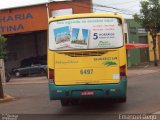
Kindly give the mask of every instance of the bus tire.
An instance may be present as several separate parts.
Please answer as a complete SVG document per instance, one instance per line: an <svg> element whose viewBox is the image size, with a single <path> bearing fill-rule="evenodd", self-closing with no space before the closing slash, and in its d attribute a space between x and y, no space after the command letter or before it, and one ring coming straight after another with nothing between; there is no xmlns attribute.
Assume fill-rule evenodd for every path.
<svg viewBox="0 0 160 120"><path fill-rule="evenodd" d="M128 100L127 99L125 96L124 98L120 98L119 97L118 102L123 103L124 103Z"/></svg>
<svg viewBox="0 0 160 120"><path fill-rule="evenodd" d="M5 72L6 83L7 82L9 82L11 78L10 74L7 72Z"/></svg>
<svg viewBox="0 0 160 120"><path fill-rule="evenodd" d="M15 74L16 77L20 77L20 75L21 75L19 71L16 71Z"/></svg>
<svg viewBox="0 0 160 120"><path fill-rule="evenodd" d="M69 100L61 100L61 105L64 106L68 106L69 104Z"/></svg>
<svg viewBox="0 0 160 120"><path fill-rule="evenodd" d="M46 71L44 69L40 69L40 73L42 74L46 74Z"/></svg>
<svg viewBox="0 0 160 120"><path fill-rule="evenodd" d="M71 100L71 104L74 105L78 105L79 101L77 100Z"/></svg>

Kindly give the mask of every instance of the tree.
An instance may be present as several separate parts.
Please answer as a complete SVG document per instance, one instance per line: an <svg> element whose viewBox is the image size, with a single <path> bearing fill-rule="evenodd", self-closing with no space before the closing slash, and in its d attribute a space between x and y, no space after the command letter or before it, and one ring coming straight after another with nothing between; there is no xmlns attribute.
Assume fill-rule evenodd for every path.
<svg viewBox="0 0 160 120"><path fill-rule="evenodd" d="M7 53L6 46L6 40L7 40L4 36L0 36L0 59L5 59ZM3 98L4 96L2 83L1 77L2 78L0 73L0 98Z"/></svg>
<svg viewBox="0 0 160 120"><path fill-rule="evenodd" d="M7 40L4 36L0 36L0 59L5 59L7 54L7 50L6 48L7 44L6 46L6 40Z"/></svg>
<svg viewBox="0 0 160 120"><path fill-rule="evenodd" d="M157 35L160 31L160 0L144 0L140 2L141 6L140 12L139 16L138 14L135 14L134 17L135 21L139 23L144 27L147 32L149 32L152 38L153 42L154 59L154 65L157 66L158 66L157 60L156 49L156 39Z"/></svg>

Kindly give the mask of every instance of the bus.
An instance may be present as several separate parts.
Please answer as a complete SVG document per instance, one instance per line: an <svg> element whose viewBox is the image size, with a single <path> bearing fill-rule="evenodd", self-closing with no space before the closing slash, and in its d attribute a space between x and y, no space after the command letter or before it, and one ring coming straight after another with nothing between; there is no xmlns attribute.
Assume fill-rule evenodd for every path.
<svg viewBox="0 0 160 120"><path fill-rule="evenodd" d="M65 16L61 16L49 19L48 46L48 51L47 55L48 67L49 92L50 100L60 100L62 106L66 106L70 104L75 103L80 100L91 99L115 99L121 102L126 102L127 80L127 69L126 54L124 30L124 22L123 18L120 14L112 13L102 13L104 14L96 13L88 13L84 14L76 14Z"/></svg>

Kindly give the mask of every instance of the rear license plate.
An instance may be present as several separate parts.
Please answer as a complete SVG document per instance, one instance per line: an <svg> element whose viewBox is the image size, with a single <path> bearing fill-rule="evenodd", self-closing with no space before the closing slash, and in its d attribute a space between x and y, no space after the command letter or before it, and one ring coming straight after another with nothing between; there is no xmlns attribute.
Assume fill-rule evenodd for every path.
<svg viewBox="0 0 160 120"><path fill-rule="evenodd" d="M81 91L81 95L84 96L91 96L95 94L94 91Z"/></svg>

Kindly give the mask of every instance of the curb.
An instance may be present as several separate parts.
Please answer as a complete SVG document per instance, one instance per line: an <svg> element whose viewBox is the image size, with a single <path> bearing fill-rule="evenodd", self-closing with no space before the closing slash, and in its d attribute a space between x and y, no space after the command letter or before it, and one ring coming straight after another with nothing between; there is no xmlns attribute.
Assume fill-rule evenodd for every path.
<svg viewBox="0 0 160 120"><path fill-rule="evenodd" d="M27 81L22 81L20 82L15 82L9 83L5 83L5 85L17 85L30 84L45 84L49 82L47 81L33 81L25 82Z"/></svg>
<svg viewBox="0 0 160 120"><path fill-rule="evenodd" d="M10 82L2 83L4 85L17 85L30 84L41 84L48 83L48 81L46 77L26 77L24 78L20 78L16 79L14 78L9 81Z"/></svg>
<svg viewBox="0 0 160 120"><path fill-rule="evenodd" d="M160 111L156 112L152 114L160 114Z"/></svg>
<svg viewBox="0 0 160 120"><path fill-rule="evenodd" d="M128 76L131 77L135 76L139 76L147 74L152 74L153 73L160 72L160 70L158 68L157 70L151 69L143 70L145 69L141 69L137 70L128 70Z"/></svg>
<svg viewBox="0 0 160 120"><path fill-rule="evenodd" d="M4 98L2 99L0 99L0 103L8 102L16 99L14 98L16 97L13 97L9 95L4 95Z"/></svg>

